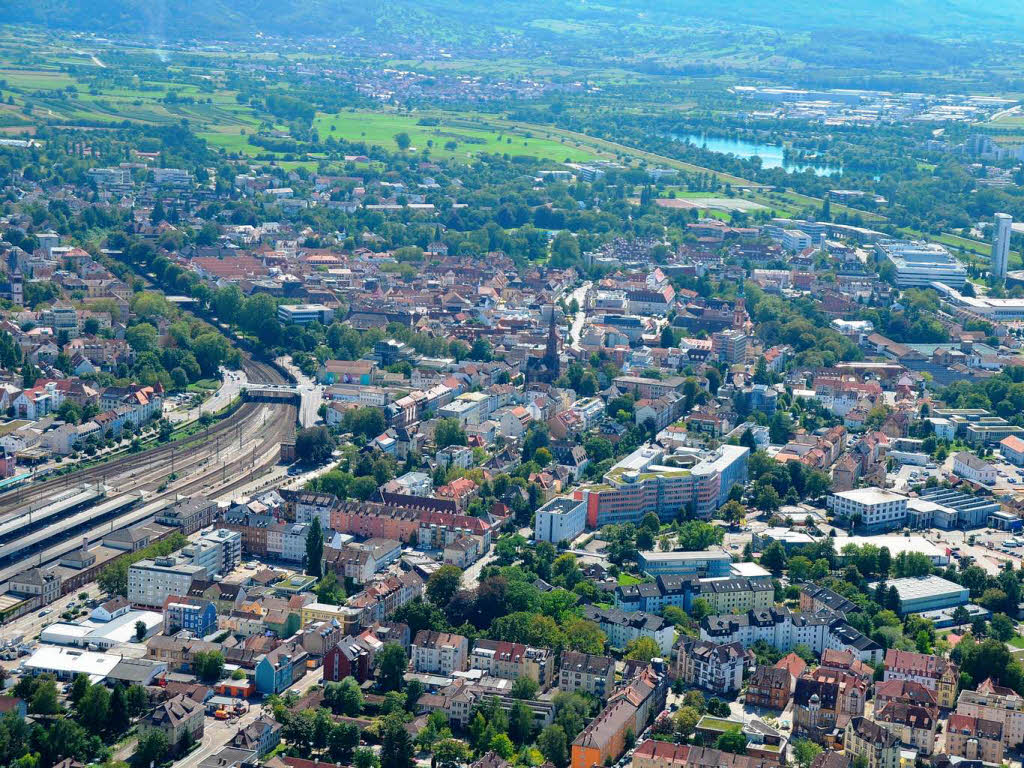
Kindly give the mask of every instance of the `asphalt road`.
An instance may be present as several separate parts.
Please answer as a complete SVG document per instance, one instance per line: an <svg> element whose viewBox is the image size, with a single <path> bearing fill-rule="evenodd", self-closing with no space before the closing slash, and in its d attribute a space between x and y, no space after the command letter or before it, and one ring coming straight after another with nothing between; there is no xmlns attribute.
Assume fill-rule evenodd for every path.
<svg viewBox="0 0 1024 768"><path fill-rule="evenodd" d="M239 395L242 389L247 383L247 376L243 370L234 371L221 368L222 382L220 388L210 397L205 400L200 406L187 409L177 409L169 411L165 414L168 420L176 424L181 422L196 420L201 414L218 412L228 405Z"/></svg>
<svg viewBox="0 0 1024 768"><path fill-rule="evenodd" d="M314 426L320 419L318 412L319 408L323 401L323 387L314 380L302 373L300 369L292 363L291 358L286 356L277 359L277 362L295 377L296 385L301 397L301 403L299 417L300 424L303 428Z"/></svg>
<svg viewBox="0 0 1024 768"><path fill-rule="evenodd" d="M213 717L206 717L203 738L200 747L174 764L174 768L195 768L204 760L217 752L227 744L238 730L252 723L264 713L262 703L251 702L248 712L239 717L221 721ZM301 697L312 687L322 681L322 669L316 669L308 672L302 679L288 690L295 691Z"/></svg>
<svg viewBox="0 0 1024 768"><path fill-rule="evenodd" d="M567 299L570 303L573 298L578 302L580 308L573 320L570 330L570 340L572 348L578 348L582 330L586 320L586 296L593 284L588 281L570 293Z"/></svg>

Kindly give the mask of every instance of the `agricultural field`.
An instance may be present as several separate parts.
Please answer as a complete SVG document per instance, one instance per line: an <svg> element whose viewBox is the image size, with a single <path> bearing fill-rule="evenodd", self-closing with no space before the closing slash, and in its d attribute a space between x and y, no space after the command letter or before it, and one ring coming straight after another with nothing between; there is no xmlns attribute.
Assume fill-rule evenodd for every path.
<svg viewBox="0 0 1024 768"><path fill-rule="evenodd" d="M313 124L322 140L331 137L392 149L396 147L395 135L406 132L412 142L409 150L429 150L432 157L470 160L473 156L483 153L530 157L557 162L585 162L597 159L598 155L589 148L576 146L573 142L554 136L542 136L530 130L517 130L513 128L474 127L469 117L449 113L401 114L390 112L348 111L332 115L318 115Z"/></svg>

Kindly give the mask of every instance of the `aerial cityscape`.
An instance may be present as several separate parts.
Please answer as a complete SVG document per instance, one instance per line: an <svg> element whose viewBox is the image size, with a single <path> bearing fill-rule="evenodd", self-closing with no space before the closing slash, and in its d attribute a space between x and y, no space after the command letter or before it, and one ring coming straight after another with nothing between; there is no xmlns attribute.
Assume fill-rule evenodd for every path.
<svg viewBox="0 0 1024 768"><path fill-rule="evenodd" d="M1024 768L1024 23L1024 0L765 2L511 0L366 0L0 0L0 768Z"/></svg>

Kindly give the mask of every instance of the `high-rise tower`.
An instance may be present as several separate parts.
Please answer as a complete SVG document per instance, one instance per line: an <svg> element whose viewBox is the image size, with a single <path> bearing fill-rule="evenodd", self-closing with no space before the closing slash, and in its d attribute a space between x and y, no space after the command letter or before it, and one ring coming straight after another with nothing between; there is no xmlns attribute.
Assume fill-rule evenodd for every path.
<svg viewBox="0 0 1024 768"><path fill-rule="evenodd" d="M1012 217L1005 213L995 213L995 229L991 260L991 270L994 277L1002 282L1006 277L1012 228Z"/></svg>

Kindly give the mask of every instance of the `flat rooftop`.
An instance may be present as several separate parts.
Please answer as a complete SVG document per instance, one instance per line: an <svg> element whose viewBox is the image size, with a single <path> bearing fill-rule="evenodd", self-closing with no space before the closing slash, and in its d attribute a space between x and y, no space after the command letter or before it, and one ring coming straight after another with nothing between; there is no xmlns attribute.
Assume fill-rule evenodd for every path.
<svg viewBox="0 0 1024 768"><path fill-rule="evenodd" d="M699 561L704 560L727 560L731 561L731 555L724 551L709 550L707 551L682 551L664 552L650 551L640 552L639 555L645 562Z"/></svg>
<svg viewBox="0 0 1024 768"><path fill-rule="evenodd" d="M968 593L968 588L934 575L919 577L912 577L892 579L887 582L890 588L895 587L901 600L912 600L953 594ZM877 583L870 586L876 587Z"/></svg>
<svg viewBox="0 0 1024 768"><path fill-rule="evenodd" d="M873 488L863 488L846 491L837 492L832 495L837 497L853 501L857 503L870 505L891 502L897 502L908 498L903 495L884 489L872 487Z"/></svg>
<svg viewBox="0 0 1024 768"><path fill-rule="evenodd" d="M919 552L933 559L933 561L948 562L948 556L945 550L933 544L922 536L881 535L877 536L859 536L837 537L835 541L836 551L841 554L843 548L849 544L860 546L868 544L881 548L885 546L893 557L902 552Z"/></svg>

